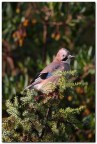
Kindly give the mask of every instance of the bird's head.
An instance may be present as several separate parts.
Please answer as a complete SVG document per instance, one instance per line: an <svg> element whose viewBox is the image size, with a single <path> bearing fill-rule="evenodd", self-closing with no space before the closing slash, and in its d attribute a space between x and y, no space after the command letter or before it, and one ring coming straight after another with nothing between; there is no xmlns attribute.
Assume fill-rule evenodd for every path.
<svg viewBox="0 0 97 144"><path fill-rule="evenodd" d="M69 54L71 53L66 49L65 48L61 48L58 52L55 58L54 57L54 61L62 61L68 63L70 63L71 59L75 57Z"/></svg>

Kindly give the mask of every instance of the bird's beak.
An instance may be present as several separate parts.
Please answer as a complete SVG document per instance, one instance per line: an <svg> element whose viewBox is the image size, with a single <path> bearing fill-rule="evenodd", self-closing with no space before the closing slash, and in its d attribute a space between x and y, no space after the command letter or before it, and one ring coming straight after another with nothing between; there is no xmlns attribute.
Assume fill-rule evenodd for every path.
<svg viewBox="0 0 97 144"><path fill-rule="evenodd" d="M70 55L69 54L68 58L72 59L76 57L72 55Z"/></svg>

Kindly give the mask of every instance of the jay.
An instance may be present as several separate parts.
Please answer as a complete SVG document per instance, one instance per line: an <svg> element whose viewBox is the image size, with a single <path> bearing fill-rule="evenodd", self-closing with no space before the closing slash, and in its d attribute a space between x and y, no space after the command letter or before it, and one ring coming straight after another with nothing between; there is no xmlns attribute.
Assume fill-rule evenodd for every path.
<svg viewBox="0 0 97 144"><path fill-rule="evenodd" d="M52 84L58 85L57 84L60 77L60 75L54 74L56 71L61 71L61 72L65 71L69 71L70 69L70 62L73 57L74 59L74 56L70 55L70 53L67 49L63 48L61 48L58 52L53 61L49 64L38 74L36 76L31 82L30 85L25 88L26 89L31 89L33 88L44 93L49 92L53 91L52 90Z"/></svg>

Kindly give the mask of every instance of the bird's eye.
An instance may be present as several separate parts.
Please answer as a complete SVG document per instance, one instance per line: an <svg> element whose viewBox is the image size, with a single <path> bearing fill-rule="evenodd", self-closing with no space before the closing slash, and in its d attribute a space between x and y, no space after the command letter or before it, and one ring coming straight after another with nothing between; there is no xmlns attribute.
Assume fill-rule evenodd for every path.
<svg viewBox="0 0 97 144"><path fill-rule="evenodd" d="M66 57L62 59L62 61L66 61L68 59L67 55Z"/></svg>

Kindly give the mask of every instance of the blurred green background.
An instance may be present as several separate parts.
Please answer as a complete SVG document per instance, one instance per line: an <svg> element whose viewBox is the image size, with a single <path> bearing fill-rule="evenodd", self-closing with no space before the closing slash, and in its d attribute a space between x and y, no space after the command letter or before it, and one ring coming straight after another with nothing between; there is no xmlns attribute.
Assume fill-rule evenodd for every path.
<svg viewBox="0 0 97 144"><path fill-rule="evenodd" d="M60 48L64 47L68 49L73 54L76 56L75 60L71 64L71 68L72 70L76 69L78 72L78 76L79 80L83 80L88 83L88 87L76 87L73 94L66 96L66 102L67 106L73 107L77 107L82 105L86 105L86 109L83 114L87 120L87 124L84 127L84 131L79 132L78 136L78 140L85 141L95 141L95 3L93 2L40 2L42 3L36 2L3 2L2 5L2 62L3 60L2 69L2 96L3 102L2 106L3 110L3 117L7 116L5 104L5 101L12 98L16 93L22 91L26 87L36 74L38 72L42 70L46 65L50 63L57 52Z"/></svg>

